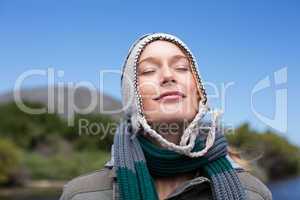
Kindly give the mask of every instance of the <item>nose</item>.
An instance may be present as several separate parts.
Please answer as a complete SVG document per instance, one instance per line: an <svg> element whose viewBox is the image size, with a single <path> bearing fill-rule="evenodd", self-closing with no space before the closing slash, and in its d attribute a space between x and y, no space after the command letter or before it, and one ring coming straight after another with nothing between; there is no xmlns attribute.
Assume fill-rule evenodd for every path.
<svg viewBox="0 0 300 200"><path fill-rule="evenodd" d="M162 85L173 83L173 85L176 81L173 73L169 66L166 65L162 67L161 72L161 85Z"/></svg>

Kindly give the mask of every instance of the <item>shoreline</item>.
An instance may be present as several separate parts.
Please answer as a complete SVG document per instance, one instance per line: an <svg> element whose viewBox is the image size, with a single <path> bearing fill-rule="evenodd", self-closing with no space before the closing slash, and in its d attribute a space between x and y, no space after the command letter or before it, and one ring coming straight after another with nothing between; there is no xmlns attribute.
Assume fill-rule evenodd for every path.
<svg viewBox="0 0 300 200"><path fill-rule="evenodd" d="M62 191L64 184L68 181L54 180L38 180L34 181L30 181L26 182L23 186L3 187L0 187L0 197L16 196L23 195L21 196L26 196L44 194L46 193L52 195L50 194L56 195Z"/></svg>

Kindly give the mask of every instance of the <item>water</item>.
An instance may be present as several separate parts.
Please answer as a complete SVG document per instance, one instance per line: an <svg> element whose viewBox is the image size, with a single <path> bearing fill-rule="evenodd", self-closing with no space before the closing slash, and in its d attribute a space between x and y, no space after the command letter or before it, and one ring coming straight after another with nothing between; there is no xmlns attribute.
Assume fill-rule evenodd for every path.
<svg viewBox="0 0 300 200"><path fill-rule="evenodd" d="M296 178L291 179L284 181L278 182L269 184L268 186L271 191L273 196L273 200L300 200L300 177L298 177Z"/></svg>
<svg viewBox="0 0 300 200"><path fill-rule="evenodd" d="M61 190L55 189L31 189L20 188L16 189L12 189L7 195L7 192L4 192L0 190L0 200L58 200L61 194ZM6 195L5 195L1 193L6 193Z"/></svg>

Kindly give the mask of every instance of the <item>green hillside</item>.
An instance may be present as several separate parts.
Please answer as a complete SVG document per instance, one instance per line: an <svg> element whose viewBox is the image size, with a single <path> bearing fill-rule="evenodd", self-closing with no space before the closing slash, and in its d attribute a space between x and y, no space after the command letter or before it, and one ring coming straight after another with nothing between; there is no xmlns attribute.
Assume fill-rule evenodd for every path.
<svg viewBox="0 0 300 200"><path fill-rule="evenodd" d="M117 122L111 118L100 114L84 115L76 115L74 121L74 126L67 126L67 122L62 118L55 114L48 114L32 115L21 112L14 103L0 104L0 183L3 185L11 185L22 184L27 180L51 179L52 180L65 180L73 177L96 169L100 169L109 158L110 147L113 141L113 134L117 126ZM300 152L299 147L293 145L283 137L270 131L260 132L251 129L248 124L243 124L232 133L227 134L230 145L238 149L240 153L249 163L254 174L261 176L265 176L265 179L273 180L298 175L300 170ZM82 131L80 125L82 121L90 125L88 131ZM35 103L27 103L29 107L41 108L43 105Z"/></svg>

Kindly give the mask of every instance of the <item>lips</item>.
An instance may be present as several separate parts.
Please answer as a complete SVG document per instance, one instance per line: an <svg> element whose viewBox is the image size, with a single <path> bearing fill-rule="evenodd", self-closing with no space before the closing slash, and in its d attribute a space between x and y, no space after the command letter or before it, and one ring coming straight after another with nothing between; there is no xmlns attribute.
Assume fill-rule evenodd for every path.
<svg viewBox="0 0 300 200"><path fill-rule="evenodd" d="M154 100L169 99L175 99L184 98L185 96L182 92L178 91L167 91L169 92L165 92L159 95L158 97L154 98Z"/></svg>

